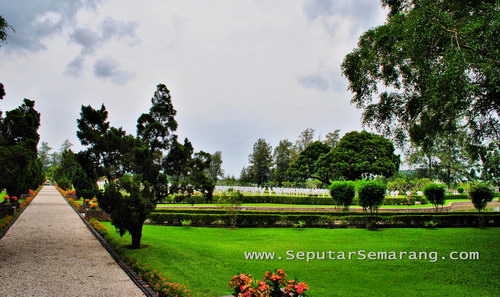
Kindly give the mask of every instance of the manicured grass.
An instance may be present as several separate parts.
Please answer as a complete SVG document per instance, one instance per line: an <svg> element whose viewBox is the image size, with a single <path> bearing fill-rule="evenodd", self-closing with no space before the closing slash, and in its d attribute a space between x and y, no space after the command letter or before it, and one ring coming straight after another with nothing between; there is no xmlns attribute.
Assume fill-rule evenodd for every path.
<svg viewBox="0 0 500 297"><path fill-rule="evenodd" d="M5 191L1 192L0 193L0 203L4 201L4 196L8 195L7 194L7 192Z"/></svg>
<svg viewBox="0 0 500 297"><path fill-rule="evenodd" d="M311 286L310 297L344 296L494 296L500 292L500 284L497 280L500 272L500 259L498 255L500 243L500 228L480 229L473 228L425 229L387 229L380 231L369 231L362 229L300 229L278 228L242 228L238 229L154 226L146 225L144 229L142 243L149 247L137 250L124 249L125 256L134 258L170 276L172 280L186 285L192 292L192 297L229 295L227 284L232 276L241 273L250 273L260 280L266 270L283 268L290 278L306 282ZM435 251L439 253L438 261L405 259L401 260L313 260L309 262L298 260L285 260L288 250L311 252L346 252L363 250L379 252L402 251ZM454 251L480 251L480 260L441 260L442 256L447 256ZM283 260L245 260L243 252L274 252ZM130 244L130 235L120 238L110 223L104 223L109 229L109 238L122 246Z"/></svg>
<svg viewBox="0 0 500 297"><path fill-rule="evenodd" d="M240 206L249 207L282 207L286 208L291 207L289 208L296 207L316 207L335 208L335 205L316 205L294 204L287 204L265 203L245 203ZM434 207L434 204L422 204L420 205L410 205L412 206L404 205L382 205L381 208L415 208ZM158 204L157 207L163 207L182 206L187 207L191 206L191 204ZM454 200L446 200L445 206L449 205L451 202L470 201L469 199L456 199ZM194 204L194 206L217 206L217 204ZM362 206L356 205L351 205L351 207L360 207Z"/></svg>

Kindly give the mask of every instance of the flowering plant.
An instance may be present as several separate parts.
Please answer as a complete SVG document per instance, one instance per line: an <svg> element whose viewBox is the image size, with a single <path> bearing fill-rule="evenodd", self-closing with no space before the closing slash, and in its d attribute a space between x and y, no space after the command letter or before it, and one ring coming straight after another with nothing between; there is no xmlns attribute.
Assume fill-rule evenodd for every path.
<svg viewBox="0 0 500 297"><path fill-rule="evenodd" d="M90 200L89 199L85 199L84 202L85 204L89 204Z"/></svg>
<svg viewBox="0 0 500 297"><path fill-rule="evenodd" d="M305 297L304 291L310 290L307 284L302 282L298 282L294 280L287 281L287 276L283 269L279 269L274 272L267 271L264 275L264 281L256 281L251 274L242 274L234 276L229 282L229 288L234 289L233 296L240 297Z"/></svg>
<svg viewBox="0 0 500 297"><path fill-rule="evenodd" d="M149 287L156 292L158 296L163 297L187 297L191 296L185 286L178 283L171 282L169 278L165 277L162 273L156 270L150 271L146 265L141 265L135 264L132 266L137 273L140 279L147 283Z"/></svg>
<svg viewBox="0 0 500 297"><path fill-rule="evenodd" d="M96 203L91 203L90 205L90 209L93 209L94 210L98 208L98 204Z"/></svg>

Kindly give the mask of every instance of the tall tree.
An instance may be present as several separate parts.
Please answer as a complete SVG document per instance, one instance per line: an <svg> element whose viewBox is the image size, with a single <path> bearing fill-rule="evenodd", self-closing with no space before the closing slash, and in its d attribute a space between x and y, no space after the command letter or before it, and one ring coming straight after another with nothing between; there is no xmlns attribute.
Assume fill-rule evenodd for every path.
<svg viewBox="0 0 500 297"><path fill-rule="evenodd" d="M369 178L373 176L382 176L389 177L398 172L400 163L400 156L395 154L395 149L393 143L381 136L364 131L360 132L354 131L345 134L336 147L320 157L316 163L317 173L323 180L330 179L334 179L357 180L363 178Z"/></svg>
<svg viewBox="0 0 500 297"><path fill-rule="evenodd" d="M315 132L315 130L311 128L306 128L305 130L301 132L297 140L296 139L295 145L296 153L298 154L303 151L306 147L312 143L314 138Z"/></svg>
<svg viewBox="0 0 500 297"><path fill-rule="evenodd" d="M7 32L9 29L13 31L15 30L8 24L8 23L3 16L0 15L0 48L3 42L4 43L5 43L7 39L8 35L8 32Z"/></svg>
<svg viewBox="0 0 500 297"><path fill-rule="evenodd" d="M51 159L50 152L52 149L53 148L49 146L47 142L41 142L41 143L38 149L38 157L42 163L43 171L46 172L51 165Z"/></svg>
<svg viewBox="0 0 500 297"><path fill-rule="evenodd" d="M291 164L294 158L295 152L293 145L293 143L286 139L284 139L279 142L278 146L274 149L273 156L274 162L274 166L272 174L273 181L274 181L280 186L286 181L288 180L287 171Z"/></svg>
<svg viewBox="0 0 500 297"><path fill-rule="evenodd" d="M215 153L211 155L211 160L210 165L207 171L208 176L215 182L220 179L224 178L224 171L222 168L222 162L223 164L222 156L222 152L220 151L216 151Z"/></svg>
<svg viewBox="0 0 500 297"><path fill-rule="evenodd" d="M287 173L293 180L299 182L303 182L309 179L318 179L326 185L330 185L330 179L318 175L318 171L317 162L320 157L326 154L331 150L330 146L320 141L315 141L307 146L298 156L296 160L292 163Z"/></svg>
<svg viewBox="0 0 500 297"><path fill-rule="evenodd" d="M327 133L324 140L322 141L326 144L332 147L334 147L338 144L340 137L340 130L335 130L335 131Z"/></svg>
<svg viewBox="0 0 500 297"><path fill-rule="evenodd" d="M78 121L78 130L77 134L82 144L87 147L86 151L79 155L80 161L89 178L97 178L105 175L109 182L104 191L99 192L97 196L100 206L111 215L112 222L122 235L126 232L130 232L132 239L132 248L139 248L142 235L142 228L147 216L155 207L156 203L169 194L168 183L172 183L172 188L178 185L175 177L188 177L203 165L193 169L188 166L193 159L190 155L194 152L190 143L186 138L184 145L177 143L177 137L174 133L177 127L174 117L176 112L173 108L169 91L164 84L159 84L151 100L152 106L148 113L143 114L139 117L137 125L137 136L128 135L122 128L111 127L107 119L108 113L103 105L100 110L96 110L89 106L82 106L81 117ZM196 160L205 165L208 161L202 157L194 156ZM190 185L189 180L181 185Z"/></svg>
<svg viewBox="0 0 500 297"><path fill-rule="evenodd" d="M463 127L468 135L467 139L476 146L483 147L491 140L500 139L499 116L500 102L499 98L500 70L498 59L500 55L500 40L497 35L500 28L500 11L497 0L460 1L450 0L439 1L429 0L382 0L383 5L388 6L390 10L386 24L369 30L360 37L358 47L346 56L342 65L343 73L349 81L349 88L354 94L351 102L364 110L362 121L391 137L400 145L408 139L427 150L436 138Z"/></svg>
<svg viewBox="0 0 500 297"><path fill-rule="evenodd" d="M259 187L265 184L269 181L270 177L272 162L272 147L262 138L257 140L253 147L253 152L249 156L249 161L250 165L248 169L252 182L256 183Z"/></svg>
<svg viewBox="0 0 500 297"><path fill-rule="evenodd" d="M38 129L40 124L40 115L35 109L35 102L24 98L23 104L19 107L13 110L6 112L6 117L0 117L0 188L5 188L7 192L11 196L18 196L39 185L43 180L40 163L37 157L37 146L39 139Z"/></svg>

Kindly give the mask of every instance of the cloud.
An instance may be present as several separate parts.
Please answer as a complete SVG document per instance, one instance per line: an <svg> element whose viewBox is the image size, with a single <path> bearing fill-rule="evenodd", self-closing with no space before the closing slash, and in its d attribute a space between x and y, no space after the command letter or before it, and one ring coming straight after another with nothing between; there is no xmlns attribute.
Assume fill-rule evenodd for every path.
<svg viewBox="0 0 500 297"><path fill-rule="evenodd" d="M15 30L9 37L7 45L5 46L6 50L13 52L26 51L34 52L46 49L46 40L53 35L61 33L63 28L74 23L76 15L80 9L95 9L102 0L74 0L70 1L50 0L31 1L29 0L18 0L14 1L6 0L1 0L2 4L2 13L7 21Z"/></svg>
<svg viewBox="0 0 500 297"><path fill-rule="evenodd" d="M307 75L298 78L298 83L302 86L306 88L313 89L320 91L326 91L331 88L330 80L325 75L318 73L317 74Z"/></svg>
<svg viewBox="0 0 500 297"><path fill-rule="evenodd" d="M110 57L106 56L97 60L94 65L94 75L104 79L108 79L114 83L120 85L122 85L129 81L133 76L133 74L124 71L120 69L121 65L117 61Z"/></svg>
<svg viewBox="0 0 500 297"><path fill-rule="evenodd" d="M348 28L350 34L354 34L360 30L365 30L377 20L377 14L373 12L377 12L380 6L379 1L369 0L343 1L345 0L305 0L303 7L303 11L309 21L319 20L323 22L326 29L329 32L333 35L338 33L339 25L344 21L349 20L350 28Z"/></svg>
<svg viewBox="0 0 500 297"><path fill-rule="evenodd" d="M85 58L83 55L80 55L76 57L67 65L65 72L67 74L71 76L77 77L81 76L82 73L84 68L84 64Z"/></svg>

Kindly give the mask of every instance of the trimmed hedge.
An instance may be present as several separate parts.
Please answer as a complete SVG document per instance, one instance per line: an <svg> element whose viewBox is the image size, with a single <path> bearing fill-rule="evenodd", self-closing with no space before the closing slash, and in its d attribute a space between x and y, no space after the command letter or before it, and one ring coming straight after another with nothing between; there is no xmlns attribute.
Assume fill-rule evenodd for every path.
<svg viewBox="0 0 500 297"><path fill-rule="evenodd" d="M264 214L260 213L254 214L245 214L238 215L237 221L237 226L242 227L292 227L295 222L304 221L306 227L340 227L353 226L358 227L365 226L366 215L346 215L342 212L337 215L303 214ZM480 218L477 213L462 213L460 214L420 214L378 215L371 219L380 227L425 227L427 222L436 222L438 227L473 227L478 226ZM156 212L150 214L149 218L152 224L172 225L176 225L180 226L182 220L191 220L191 226L229 226L230 222L230 216L226 214L172 213L160 213ZM494 213L490 214L484 214L484 218L487 226L500 226L500 213Z"/></svg>

